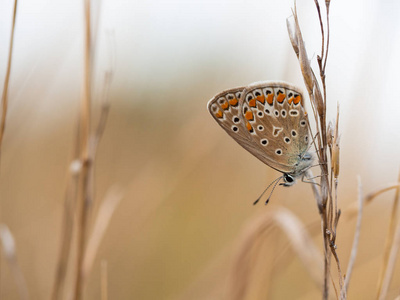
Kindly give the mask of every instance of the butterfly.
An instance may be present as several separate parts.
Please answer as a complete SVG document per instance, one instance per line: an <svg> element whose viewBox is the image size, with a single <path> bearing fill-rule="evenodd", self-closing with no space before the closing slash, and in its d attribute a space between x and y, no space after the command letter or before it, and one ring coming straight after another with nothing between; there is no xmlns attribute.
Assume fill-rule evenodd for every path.
<svg viewBox="0 0 400 300"><path fill-rule="evenodd" d="M240 145L268 166L282 173L283 185L288 186L295 184L297 178L304 177L305 171L311 167L313 158L309 150L310 141L308 128L309 124L307 114L304 107L302 94L300 89L285 82L273 82L268 81L254 83L244 87L239 87L227 90L218 94L209 101L207 106L210 113L220 126Z"/></svg>

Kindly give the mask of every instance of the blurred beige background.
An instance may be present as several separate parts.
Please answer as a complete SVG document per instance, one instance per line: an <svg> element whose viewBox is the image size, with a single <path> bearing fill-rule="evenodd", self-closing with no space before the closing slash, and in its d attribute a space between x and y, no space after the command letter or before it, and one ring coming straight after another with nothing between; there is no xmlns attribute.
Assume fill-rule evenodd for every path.
<svg viewBox="0 0 400 300"><path fill-rule="evenodd" d="M221 1L117 1L101 1L93 7L98 11L95 68L95 96L101 91L103 73L110 67L110 52L115 54L111 64L115 76L110 88L111 112L96 164L96 202L100 202L109 188L117 184L125 189L125 196L115 213L102 243L85 292L86 299L98 299L100 294L100 261L108 261L109 299L222 299L237 241L246 226L259 215L276 206L286 206L308 225L318 223L318 214L309 185L299 184L291 188L277 188L269 206L251 204L278 174L247 153L218 127L206 110L207 101L221 90L261 80L284 80L302 86L302 77L287 35L286 18L291 16L292 1ZM14 56L9 99L9 110L0 171L0 222L7 224L15 237L19 262L32 299L49 299L59 249L64 192L74 141L82 79L83 15L81 1L59 1L36 0L19 2L15 36ZM331 42L327 69L328 103L328 119L333 121L338 101L340 105L341 150L340 206L343 210L356 200L356 176L361 175L365 193L396 179L399 169L400 129L400 98L396 89L399 84L400 48L399 23L400 1L346 1L331 1ZM359 255L349 292L350 299L373 299L393 195L389 194L365 208ZM274 269L267 294L269 299L319 299L320 295L301 264L290 249L285 248L286 238L279 230L268 241L268 247L285 250L280 267ZM320 51L320 33L314 1L298 1L298 12L309 57L315 61ZM0 9L0 83L4 80L11 20L12 2L2 1ZM347 266L355 224L354 220L339 224L338 250L343 266ZM0 297L6 299L19 299L14 283L3 257L1 264ZM399 274L393 278L389 296L398 295L400 278ZM99 115L99 102L94 99L94 117ZM317 226L314 242L320 247L321 241ZM263 286L261 275L256 282Z"/></svg>

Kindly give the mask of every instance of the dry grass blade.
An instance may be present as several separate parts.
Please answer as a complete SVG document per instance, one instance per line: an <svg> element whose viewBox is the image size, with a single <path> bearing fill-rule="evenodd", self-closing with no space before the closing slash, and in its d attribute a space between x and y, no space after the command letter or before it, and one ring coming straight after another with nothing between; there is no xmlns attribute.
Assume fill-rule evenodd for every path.
<svg viewBox="0 0 400 300"><path fill-rule="evenodd" d="M286 21L286 23L290 40L294 51L297 57L298 59L299 57L299 47L296 34L294 29L289 20L289 17Z"/></svg>
<svg viewBox="0 0 400 300"><path fill-rule="evenodd" d="M378 286L377 293L378 297L382 294L384 281L384 275L385 277L388 275L385 275L388 270L391 249L394 247L393 241L395 233L396 226L399 222L398 221L398 209L400 197L400 173L399 171L398 180L399 185L396 189L391 215L390 221L389 228L386 241L384 250L383 261L381 269L378 280Z"/></svg>
<svg viewBox="0 0 400 300"><path fill-rule="evenodd" d="M366 203L370 202L375 198L380 195L386 192L394 189L398 189L400 185L400 183L396 183L394 184L388 184L385 186L375 190L376 191L371 192L366 195L365 200Z"/></svg>
<svg viewBox="0 0 400 300"><path fill-rule="evenodd" d="M101 262L101 300L107 300L108 298L108 268L107 261L103 260Z"/></svg>
<svg viewBox="0 0 400 300"><path fill-rule="evenodd" d="M92 194L90 190L92 181L91 179L93 163L90 158L89 144L90 138L91 112L91 83L92 57L91 28L91 5L90 0L84 0L84 22L85 26L84 43L84 57L83 80L83 88L81 101L80 122L80 157L82 164L82 168L80 176L79 191L78 195L79 201L77 229L78 238L77 241L77 248L76 271L75 280L74 299L81 299L83 291L82 269L87 236L87 229L89 221L89 217L92 200L90 197Z"/></svg>
<svg viewBox="0 0 400 300"><path fill-rule="evenodd" d="M76 205L77 189L78 181L78 177L81 167L80 161L77 160L72 162L70 168L64 202L63 221L61 235L61 241L60 250L52 293L51 299L55 300L60 299L63 291L70 255L72 237L73 233L74 220L74 216Z"/></svg>
<svg viewBox="0 0 400 300"><path fill-rule="evenodd" d="M364 198L364 205L368 205L369 204L378 196L386 192L391 190L396 189L400 186L400 184L395 184L391 183L393 184L388 184L384 187L378 189L374 191L367 194ZM357 203L353 203L345 210L345 214L344 215L347 220L352 219L357 213L358 209L358 205Z"/></svg>
<svg viewBox="0 0 400 300"><path fill-rule="evenodd" d="M339 174L340 166L339 161L340 163L340 143L339 128L338 130L339 124L339 105L338 103L337 109L337 113L336 122L332 146L332 160L331 158L332 163L332 167L333 173L335 178L338 178Z"/></svg>
<svg viewBox="0 0 400 300"><path fill-rule="evenodd" d="M88 241L83 263L82 280L84 281L89 273L91 269L99 247L101 241L105 233L111 218L114 212L117 207L123 196L122 190L116 187L112 187L108 192L104 200L99 209L92 233Z"/></svg>
<svg viewBox="0 0 400 300"><path fill-rule="evenodd" d="M305 269L318 287L321 288L323 284L322 278L323 270L323 259L321 254L317 248L300 220L296 216L286 209L280 208L273 211L269 211L262 216L251 223L245 231L238 248L239 250L234 263L234 269L232 273L232 285L230 291L229 299L244 299L247 291L248 281L250 274L250 268L249 264L257 262L256 251L252 251L254 245L258 245L265 240L265 234L275 227L279 228L286 234L294 252L300 259L304 265Z"/></svg>
<svg viewBox="0 0 400 300"><path fill-rule="evenodd" d="M381 291L379 295L379 300L383 300L386 299L387 293L393 274L396 262L397 257L400 247L400 223L398 223L394 237L393 244L391 248L387 264L387 267L382 283Z"/></svg>
<svg viewBox="0 0 400 300"><path fill-rule="evenodd" d="M313 94L313 88L314 84L313 79L312 72L309 60L306 51L299 24L298 19L297 12L295 6L293 13L294 18L295 22L295 36L296 36L295 40L297 43L298 54L298 58L305 83L309 94ZM289 29L289 33L290 35L290 31Z"/></svg>
<svg viewBox="0 0 400 300"><path fill-rule="evenodd" d="M10 231L6 225L0 223L0 237L2 245L6 260L9 265L12 274L16 283L20 297L20 299L24 300L29 299L28 291L24 277L21 271L17 262L15 243L14 239Z"/></svg>
<svg viewBox="0 0 400 300"><path fill-rule="evenodd" d="M358 211L358 215L353 243L352 248L345 279L344 286L341 292L341 297L342 299L346 299L349 285L357 254L358 250L358 246L361 229L361 223L363 212L363 204L364 200L362 190L361 179L362 178L358 177L358 202L359 206Z"/></svg>
<svg viewBox="0 0 400 300"><path fill-rule="evenodd" d="M11 71L12 59L14 39L15 24L16 20L17 8L17 0L14 1L13 14L10 39L10 41L9 50L7 64L7 68L3 87L2 100L2 115L0 125L0 154L1 152L1 148L5 130L7 112L8 104L8 92L10 75Z"/></svg>

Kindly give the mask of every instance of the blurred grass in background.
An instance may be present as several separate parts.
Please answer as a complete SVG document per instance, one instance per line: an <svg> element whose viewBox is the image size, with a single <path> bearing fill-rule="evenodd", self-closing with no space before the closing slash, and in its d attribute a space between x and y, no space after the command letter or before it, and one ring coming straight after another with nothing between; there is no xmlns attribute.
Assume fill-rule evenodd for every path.
<svg viewBox="0 0 400 300"><path fill-rule="evenodd" d="M261 80L284 80L302 85L300 72L286 33L286 20L291 14L292 1L256 1L105 1L99 6L98 49L95 65L98 91L101 87L101 77L108 64L110 41L104 37L111 32L116 50L115 77L111 87L111 112L96 164L96 200L101 199L112 185L118 184L124 188L125 196L114 215L101 246L85 292L86 299L98 299L100 295L100 260L108 261L109 299L221 299L224 295L239 237L249 222L266 211L282 205L294 212L314 234L315 244L321 244L317 211L309 185L298 184L292 188L277 188L269 205L252 206L253 202L277 174L242 149L218 127L206 110L206 101L221 90ZM32 299L47 299L53 282L60 238L64 191L73 147L81 86L82 10L80 1L51 2L44 1L20 2L16 28L14 66L11 77L9 115L3 148L0 179L1 221L9 226L16 240L18 259ZM398 151L400 144L399 119L400 107L396 90L398 80L399 46L397 16L400 6L397 2L361 1L350 3L333 1L331 7L331 45L327 73L329 119L334 117L337 100L341 106L341 149L340 206L343 210L356 200L356 175L360 174L366 191L396 180L399 167ZM321 296L288 245L287 239L278 229L266 238L264 268L255 271L251 299L265 299L265 272L269 272L268 299L313 299ZM349 294L350 299L373 299L390 212L392 194L365 208L360 246ZM319 48L317 16L311 0L297 5L309 56L318 55ZM338 251L343 265L347 266L356 220L342 220L339 229ZM0 12L1 66L6 63L11 3L2 3ZM6 299L18 299L14 282L2 258L0 295ZM397 295L400 278L398 271L392 281L391 298ZM99 111L95 101L93 109Z"/></svg>

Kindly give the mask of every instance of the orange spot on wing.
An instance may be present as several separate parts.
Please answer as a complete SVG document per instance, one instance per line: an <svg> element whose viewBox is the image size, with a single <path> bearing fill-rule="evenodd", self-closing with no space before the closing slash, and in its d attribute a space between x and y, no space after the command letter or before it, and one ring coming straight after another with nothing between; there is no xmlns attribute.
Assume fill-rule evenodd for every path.
<svg viewBox="0 0 400 300"><path fill-rule="evenodd" d="M251 111L247 111L245 115L245 118L248 120L253 120L254 116L252 112Z"/></svg>
<svg viewBox="0 0 400 300"><path fill-rule="evenodd" d="M219 111L214 115L218 118L222 118L223 116L223 114L221 110L217 110Z"/></svg>
<svg viewBox="0 0 400 300"><path fill-rule="evenodd" d="M294 97L290 97L292 98L288 99L288 103L291 104L292 104L293 100L294 102Z"/></svg>
<svg viewBox="0 0 400 300"><path fill-rule="evenodd" d="M265 103L265 97L262 95L258 96L257 95L257 100L263 104Z"/></svg>
<svg viewBox="0 0 400 300"><path fill-rule="evenodd" d="M248 122L246 122L246 128L249 129L247 130L251 132L253 129L250 123Z"/></svg>
<svg viewBox="0 0 400 300"><path fill-rule="evenodd" d="M274 104L273 103L274 94L270 93L272 94L268 94L267 99L266 99L268 104L270 105Z"/></svg>
<svg viewBox="0 0 400 300"><path fill-rule="evenodd" d="M251 99L249 102L249 106L252 107L256 107L256 100L255 99Z"/></svg>
<svg viewBox="0 0 400 300"><path fill-rule="evenodd" d="M221 108L225 110L229 108L229 106L228 102L225 101L222 105L221 103Z"/></svg>
<svg viewBox="0 0 400 300"><path fill-rule="evenodd" d="M297 105L300 101L302 104L302 100L300 95L297 95L294 99L294 104L296 104Z"/></svg>
<svg viewBox="0 0 400 300"><path fill-rule="evenodd" d="M236 106L238 104L238 100L235 98L230 100L229 99L229 104L232 106Z"/></svg>
<svg viewBox="0 0 400 300"><path fill-rule="evenodd" d="M284 100L286 96L286 94L282 93L277 96L277 101L280 103L282 103Z"/></svg>

